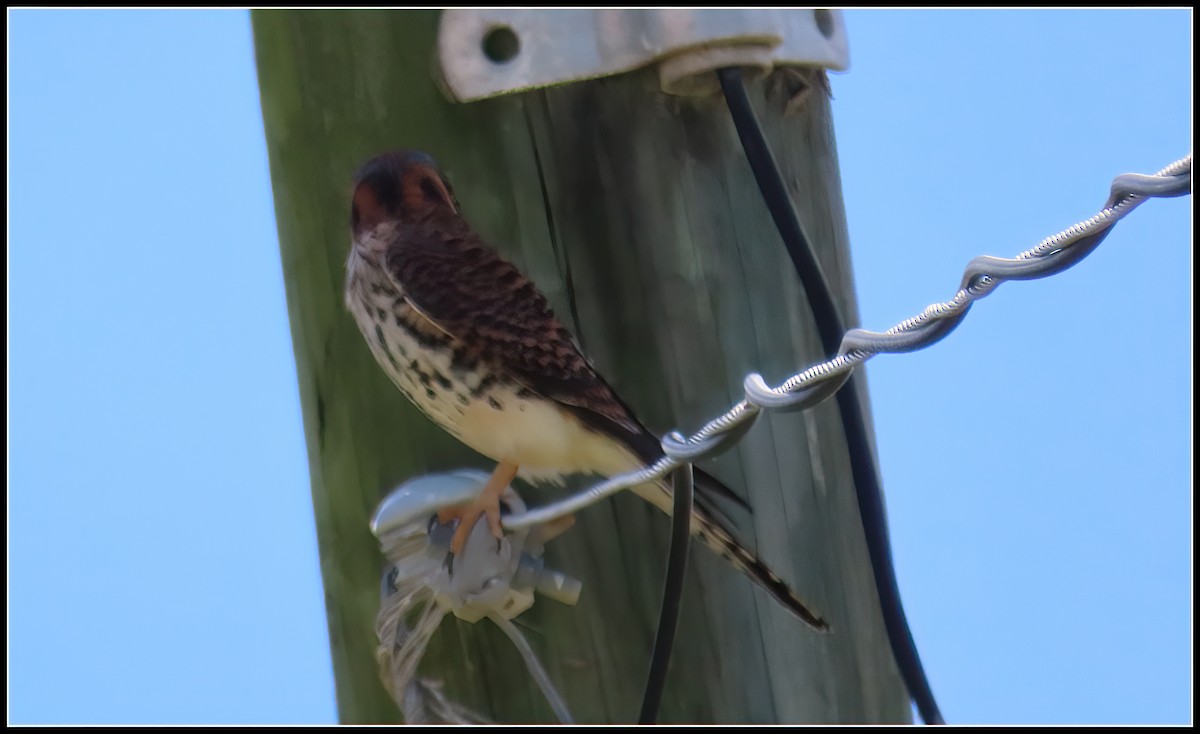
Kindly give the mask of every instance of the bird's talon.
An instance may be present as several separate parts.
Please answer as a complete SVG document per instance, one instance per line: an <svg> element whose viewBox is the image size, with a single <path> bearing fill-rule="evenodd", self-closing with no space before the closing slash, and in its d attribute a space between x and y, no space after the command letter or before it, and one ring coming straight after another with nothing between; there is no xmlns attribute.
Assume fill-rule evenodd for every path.
<svg viewBox="0 0 1200 734"><path fill-rule="evenodd" d="M493 537L501 540L504 536L499 507L498 505L487 510L487 518Z"/></svg>
<svg viewBox="0 0 1200 734"><path fill-rule="evenodd" d="M439 521L444 523L454 519L458 519L458 525L451 539L450 547L453 554L457 555L461 553L470 535L481 516L485 516L492 535L497 538L503 538L503 531L500 521L498 495L487 492L468 504L444 509L438 512Z"/></svg>

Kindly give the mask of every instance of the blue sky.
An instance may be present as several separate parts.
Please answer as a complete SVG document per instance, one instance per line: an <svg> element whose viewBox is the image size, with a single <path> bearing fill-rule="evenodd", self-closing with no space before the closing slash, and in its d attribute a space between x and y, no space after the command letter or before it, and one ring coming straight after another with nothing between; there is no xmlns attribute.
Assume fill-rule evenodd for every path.
<svg viewBox="0 0 1200 734"><path fill-rule="evenodd" d="M9 11L9 270L8 717L14 723L328 723L336 719L306 459L247 12L109 12ZM911 625L947 720L965 723L1188 723L1192 689L1191 196L1143 204L1080 266L1047 280L1003 285L946 340L923 352L874 359L867 374L898 570ZM965 263L977 254L1011 255L1097 211L1115 174L1154 171L1191 151L1191 12L1175 11L848 11L852 70L832 77L837 140L863 326L881 330L954 293Z"/></svg>

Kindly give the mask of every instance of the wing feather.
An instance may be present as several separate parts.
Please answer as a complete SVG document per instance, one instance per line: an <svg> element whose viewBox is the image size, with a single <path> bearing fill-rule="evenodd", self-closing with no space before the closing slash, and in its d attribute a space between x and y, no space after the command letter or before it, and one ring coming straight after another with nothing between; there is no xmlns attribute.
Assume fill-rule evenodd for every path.
<svg viewBox="0 0 1200 734"><path fill-rule="evenodd" d="M474 359L481 360L531 391L569 407L581 409L605 420L633 437L648 435L657 447L657 440L642 426L582 354L567 328L555 317L546 300L533 283L465 227L449 221L432 223L428 221L399 227L383 258L386 272L414 309L444 332L458 340Z"/></svg>
<svg viewBox="0 0 1200 734"><path fill-rule="evenodd" d="M470 359L485 363L534 393L563 405L588 427L621 440L647 465L663 456L658 438L638 421L631 410L585 358L570 332L554 315L542 292L511 263L505 260L476 236L460 217L399 225L384 255L385 270L414 310L461 344ZM748 510L747 502L723 484L701 473L696 486L706 508L719 512L703 495L720 496Z"/></svg>

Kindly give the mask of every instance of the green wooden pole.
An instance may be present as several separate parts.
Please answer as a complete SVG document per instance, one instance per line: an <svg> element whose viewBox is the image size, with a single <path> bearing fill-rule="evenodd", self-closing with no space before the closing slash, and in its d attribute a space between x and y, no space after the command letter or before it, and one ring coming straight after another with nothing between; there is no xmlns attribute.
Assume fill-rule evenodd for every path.
<svg viewBox="0 0 1200 734"><path fill-rule="evenodd" d="M308 448L340 717L346 723L399 721L399 714L377 678L373 627L382 561L367 521L377 502L391 488L414 474L488 463L433 426L386 381L342 305L350 177L359 163L389 147L421 148L437 158L474 226L540 286L604 375L653 429L692 429L738 400L743 374L759 370L772 383L822 356L802 290L756 189L722 99L666 97L651 70L468 104L450 104L432 81L438 11L264 11L252 12L265 125ZM879 615L837 410L831 401L807 413L765 416L738 447L706 467L750 498L755 514L738 519L741 533L832 622L832 634L815 635L704 549L693 550L661 722L908 722L911 715ZM581 513L575 528L548 548L548 562L584 581L583 597L574 609L543 600L519 619L579 722L629 722L637 715L657 615L668 540L667 517L623 494ZM752 85L751 93L810 237L850 319L856 314L828 97L820 73L785 68ZM502 722L552 721L551 713L506 638L489 624L470 625L449 617L435 637L423 662L423 674L444 680L451 698ZM519 487L535 505L562 491Z"/></svg>

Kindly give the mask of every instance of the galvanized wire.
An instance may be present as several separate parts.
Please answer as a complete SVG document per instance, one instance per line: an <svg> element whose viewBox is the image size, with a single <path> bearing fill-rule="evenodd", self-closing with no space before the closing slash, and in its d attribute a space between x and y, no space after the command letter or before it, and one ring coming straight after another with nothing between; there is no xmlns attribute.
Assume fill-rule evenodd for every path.
<svg viewBox="0 0 1200 734"><path fill-rule="evenodd" d="M803 410L822 402L840 389L855 366L880 353L903 353L927 347L945 337L960 323L973 303L988 295L1006 280L1028 280L1049 276L1076 264L1094 249L1117 222L1149 198L1181 196L1191 192L1191 153L1152 175L1126 174L1114 178L1106 206L1092 217L1047 238L1013 258L981 256L967 264L959 289L949 301L929 305L923 312L881 333L851 328L843 338L837 356L794 375L774 389L757 372L746 376L744 383L745 398L687 438L675 431L662 438L663 458L640 470L612 477L560 501L504 518L503 525L512 530L550 521L577 512L624 489L659 479L684 464L717 452L741 438L763 409L780 411Z"/></svg>

